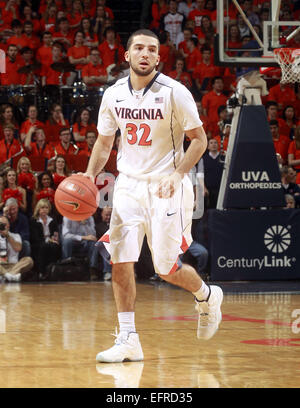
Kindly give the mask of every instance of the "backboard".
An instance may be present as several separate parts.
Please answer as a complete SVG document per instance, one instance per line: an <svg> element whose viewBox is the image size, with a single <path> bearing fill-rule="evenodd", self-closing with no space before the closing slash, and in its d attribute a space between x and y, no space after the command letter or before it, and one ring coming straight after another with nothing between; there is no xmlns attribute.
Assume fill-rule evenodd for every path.
<svg viewBox="0 0 300 408"><path fill-rule="evenodd" d="M242 10L242 0L217 0L217 23L215 41L215 64L223 66L247 66L268 67L270 66L279 67L274 57L274 49L281 47L290 47L295 43L297 48L300 48L300 21L286 20L289 16L286 3L281 3L281 0L272 0L269 2L270 8L263 7L264 11L264 16L262 11L256 11L256 18L261 12L260 27L255 22L255 15L252 19ZM249 33L254 40L249 41L244 37L243 45L239 48L232 48L232 42L230 43L229 33L235 23L239 23L244 28L244 32ZM230 13L231 9L237 16L235 21L227 17Z"/></svg>

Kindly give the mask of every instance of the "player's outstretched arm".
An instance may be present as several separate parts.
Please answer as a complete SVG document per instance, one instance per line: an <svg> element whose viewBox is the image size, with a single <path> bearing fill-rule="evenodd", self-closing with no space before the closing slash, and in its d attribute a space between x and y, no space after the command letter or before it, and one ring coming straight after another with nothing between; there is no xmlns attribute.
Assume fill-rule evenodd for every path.
<svg viewBox="0 0 300 408"><path fill-rule="evenodd" d="M115 135L109 136L103 136L99 134L96 142L93 148L86 172L85 171L84 175L90 177L94 182L94 179L102 170L108 160L111 151L113 146Z"/></svg>

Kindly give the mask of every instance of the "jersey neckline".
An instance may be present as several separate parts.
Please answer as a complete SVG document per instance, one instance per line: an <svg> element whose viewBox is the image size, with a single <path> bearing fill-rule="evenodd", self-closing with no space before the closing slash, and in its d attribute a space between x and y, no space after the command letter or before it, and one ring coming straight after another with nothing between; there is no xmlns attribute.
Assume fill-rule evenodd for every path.
<svg viewBox="0 0 300 408"><path fill-rule="evenodd" d="M143 95L141 96L144 96L149 89L150 89L152 85L160 74L160 72L157 72L156 74L144 89ZM130 74L128 77L128 86L131 94L133 95L133 89L130 78Z"/></svg>

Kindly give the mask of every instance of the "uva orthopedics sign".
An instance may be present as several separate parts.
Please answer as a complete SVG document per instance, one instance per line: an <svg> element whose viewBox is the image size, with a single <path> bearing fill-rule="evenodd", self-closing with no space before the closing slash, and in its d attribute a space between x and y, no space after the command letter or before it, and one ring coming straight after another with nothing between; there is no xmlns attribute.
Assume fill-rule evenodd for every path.
<svg viewBox="0 0 300 408"><path fill-rule="evenodd" d="M260 105L251 105L242 107L240 112L233 149L228 171L228 177L225 191L223 208L277 207L284 206L284 196L281 187L281 180L279 168L274 145L270 131L266 115L264 106Z"/></svg>

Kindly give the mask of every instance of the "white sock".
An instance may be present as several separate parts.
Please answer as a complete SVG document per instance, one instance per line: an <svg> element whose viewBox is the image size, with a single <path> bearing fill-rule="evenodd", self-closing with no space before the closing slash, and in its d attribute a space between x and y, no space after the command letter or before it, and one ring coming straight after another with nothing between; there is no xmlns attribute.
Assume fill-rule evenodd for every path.
<svg viewBox="0 0 300 408"><path fill-rule="evenodd" d="M204 281L202 281L202 284L198 291L193 293L194 296L200 301L207 300L208 297L210 292L209 287L206 285Z"/></svg>
<svg viewBox="0 0 300 408"><path fill-rule="evenodd" d="M125 332L129 333L132 332L136 332L135 323L135 312L120 312L122 313L118 313L118 318L120 330L120 332Z"/></svg>

